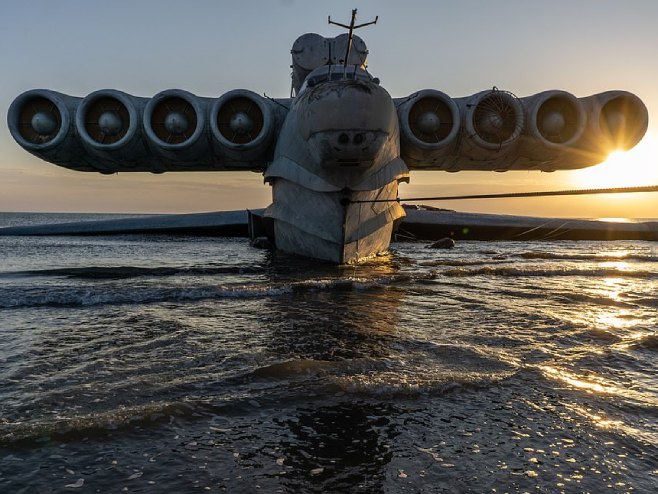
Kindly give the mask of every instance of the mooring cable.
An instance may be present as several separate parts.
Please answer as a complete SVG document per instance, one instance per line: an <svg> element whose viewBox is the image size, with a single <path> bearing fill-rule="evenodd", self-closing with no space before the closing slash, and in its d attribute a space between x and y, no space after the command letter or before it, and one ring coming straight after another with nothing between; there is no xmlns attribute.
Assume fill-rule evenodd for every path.
<svg viewBox="0 0 658 494"><path fill-rule="evenodd" d="M472 199L516 198L532 197L580 195L630 193L658 192L658 185L653 185L649 186L619 187L612 188L580 189L553 191L544 191L490 194L476 194L466 195L404 198L386 199L360 200L349 200L344 202L355 204L360 203L397 202L437 201Z"/></svg>

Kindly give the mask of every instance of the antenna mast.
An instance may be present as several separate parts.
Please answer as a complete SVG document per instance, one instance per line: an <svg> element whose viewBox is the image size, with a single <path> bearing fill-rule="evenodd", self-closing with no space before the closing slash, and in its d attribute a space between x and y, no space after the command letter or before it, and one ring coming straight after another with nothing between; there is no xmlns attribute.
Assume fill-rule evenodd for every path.
<svg viewBox="0 0 658 494"><path fill-rule="evenodd" d="M356 29L377 23L378 17L377 15L374 21L369 22L358 25L355 25L357 9L353 9L352 12L350 26L332 21L330 16L328 16L328 23L332 24L348 29L348 40L346 52L344 60L344 68L346 68L348 64L348 61L352 46L353 38L353 31Z"/></svg>

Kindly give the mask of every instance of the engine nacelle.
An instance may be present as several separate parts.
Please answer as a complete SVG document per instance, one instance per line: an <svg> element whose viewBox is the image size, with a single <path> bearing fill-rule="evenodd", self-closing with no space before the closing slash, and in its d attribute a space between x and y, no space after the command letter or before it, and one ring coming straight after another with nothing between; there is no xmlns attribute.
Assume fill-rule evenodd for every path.
<svg viewBox="0 0 658 494"><path fill-rule="evenodd" d="M648 110L642 101L632 93L624 91L609 91L596 95L596 111L593 117L593 128L600 133L601 143L607 151L614 150L627 150L633 147L642 139L648 128Z"/></svg>
<svg viewBox="0 0 658 494"><path fill-rule="evenodd" d="M552 171L560 169L576 169L594 165L605 160L612 151L630 149L640 141L648 128L648 113L644 104L637 96L625 91L610 91L579 99L566 91L550 90L520 99L510 93L495 89L452 100L442 93L432 90L423 90L404 100L397 100L400 126L401 156L411 168L452 171L473 170L533 170ZM452 113L455 104L460 113L455 117ZM447 121L451 122L443 131L440 126Z"/></svg>
<svg viewBox="0 0 658 494"><path fill-rule="evenodd" d="M148 150L142 137L141 115L144 104L143 100L114 89L105 89L93 92L84 98L78 107L75 119L75 126L81 142L90 155L112 162L114 166L109 167L108 172L127 170L140 167L141 163L148 155Z"/></svg>
<svg viewBox="0 0 658 494"><path fill-rule="evenodd" d="M522 137L518 156L527 158L528 166L552 172L552 164L567 158L566 152L571 154L570 162L578 167L581 162L591 164L597 160L591 153L582 149L587 126L589 105L568 92L559 90L549 90L521 99L526 111L526 131ZM572 152L577 148L582 150L578 153Z"/></svg>
<svg viewBox="0 0 658 494"><path fill-rule="evenodd" d="M213 162L210 158L212 156L210 143L208 138L207 115L211 104L209 99L197 97L189 92L177 89L170 89L159 93L149 100L144 109L143 118L144 131L151 148L159 155L169 161L192 167L196 163L201 162L206 163Z"/></svg>
<svg viewBox="0 0 658 494"><path fill-rule="evenodd" d="M80 99L50 90L35 89L27 91L16 98L12 103L9 109L7 119L9 130L16 142L29 152L42 159L79 171L96 171L89 161L78 159L85 154L75 136L73 118Z"/></svg>
<svg viewBox="0 0 658 494"><path fill-rule="evenodd" d="M251 169L250 163L265 152L272 144L275 131L275 112L270 101L249 90L240 89L228 92L215 101L212 105L209 119L214 151L219 156L225 158L221 161L247 164L246 169Z"/></svg>
<svg viewBox="0 0 658 494"><path fill-rule="evenodd" d="M575 169L590 166L604 161L612 151L630 149L640 141L648 128L648 114L645 106L637 96L624 91L611 91L582 98L578 98L564 91L546 91L522 100L527 107L527 129L520 152L518 167L533 168L549 171L560 169Z"/></svg>
<svg viewBox="0 0 658 494"><path fill-rule="evenodd" d="M462 151L474 158L481 157L485 160L490 159L491 154L477 152L483 150L499 152L516 142L524 129L525 123L525 114L521 102L511 93L496 89L479 92L462 102L463 122L463 134L467 141L462 144Z"/></svg>
<svg viewBox="0 0 658 494"><path fill-rule="evenodd" d="M93 171L108 174L119 172L142 172L243 170L262 171L272 158L274 136L286 117L290 100L269 100L247 90L232 91L217 99L199 98L188 92L175 89L163 91L150 99L137 97L112 89L95 91L82 99L47 90L35 89L22 94L11 104L7 118L9 129L19 145L40 158L58 165L80 171Z"/></svg>
<svg viewBox="0 0 658 494"><path fill-rule="evenodd" d="M536 146L544 146L548 149L553 150L576 145L581 138L585 129L587 119L584 106L580 100L573 95L565 91L555 90L549 90L523 99L527 114L527 126L526 135L536 141Z"/></svg>
<svg viewBox="0 0 658 494"><path fill-rule="evenodd" d="M433 167L445 156L454 151L460 127L460 118L459 109L454 101L447 95L437 90L427 89L419 92L398 107L398 116L400 127L400 134L402 158L409 164L416 164L420 170L423 166Z"/></svg>
<svg viewBox="0 0 658 494"><path fill-rule="evenodd" d="M487 170L504 171L508 169L518 148L519 139L525 127L525 114L523 106L517 97L511 93L495 88L477 93L469 97L457 99L456 102L461 112L462 124L458 147L455 156L450 157L445 161L443 169L448 171L471 170Z"/></svg>

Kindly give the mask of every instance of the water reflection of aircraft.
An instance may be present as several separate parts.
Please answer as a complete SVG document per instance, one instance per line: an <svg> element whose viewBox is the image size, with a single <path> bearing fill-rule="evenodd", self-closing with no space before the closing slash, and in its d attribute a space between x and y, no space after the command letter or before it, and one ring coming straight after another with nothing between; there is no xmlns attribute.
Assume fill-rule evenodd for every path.
<svg viewBox="0 0 658 494"><path fill-rule="evenodd" d="M398 341L397 327L400 319L399 308L402 301L401 292L394 282L408 279L409 275L400 273L397 265L400 261L389 255L370 260L355 267L343 268L315 262L308 259L296 259L285 254L275 253L270 256L268 278L272 286L288 285L294 288L288 296L268 299L264 311L268 316L265 325L271 331L266 344L274 355L291 356L298 360L286 364L280 370L284 372L292 370L297 365L303 368L307 360L326 362L328 368L333 368L332 361L350 359L356 362L362 359L384 358L389 356L391 342ZM325 370L322 364L316 370L321 373ZM304 281L300 282L299 273L304 273Z"/></svg>
<svg viewBox="0 0 658 494"><path fill-rule="evenodd" d="M292 98L265 98L245 89L236 89L216 98L202 98L178 89L166 90L150 98L139 98L111 89L98 90L81 99L43 89L31 90L19 96L9 108L8 125L15 140L28 151L45 160L75 170L101 173L248 170L261 172L272 188L273 203L264 211L262 227L280 250L337 263L351 262L387 250L395 225L406 215L397 201L398 183L409 180L409 170L489 170L493 171L577 169L602 162L611 150L632 148L646 132L648 121L647 109L637 96L624 91L608 91L579 99L566 91L550 90L521 99L496 87L456 100L435 89L424 89L403 98L393 98L366 69L366 44L352 33L356 26L354 9L348 33L332 38L310 33L301 36L292 44Z"/></svg>
<svg viewBox="0 0 658 494"><path fill-rule="evenodd" d="M286 390L288 400L295 395L301 398L290 414L274 419L276 427L283 429L286 439L277 453L282 459L280 481L291 492L340 492L356 484L368 491L382 491L393 455L391 446L397 433L394 418L400 413L394 405L370 403L355 391L364 380L373 380L373 394L378 382L371 377L387 369L399 339L400 307L404 305L403 292L389 282L400 275L394 259L378 258L354 267L338 267L273 252L268 267L268 280L273 286L290 283L296 288L287 296L269 298L265 301L263 326L268 335L263 344L273 362L257 370L251 378L274 382ZM304 273L305 282L299 283L299 272Z"/></svg>

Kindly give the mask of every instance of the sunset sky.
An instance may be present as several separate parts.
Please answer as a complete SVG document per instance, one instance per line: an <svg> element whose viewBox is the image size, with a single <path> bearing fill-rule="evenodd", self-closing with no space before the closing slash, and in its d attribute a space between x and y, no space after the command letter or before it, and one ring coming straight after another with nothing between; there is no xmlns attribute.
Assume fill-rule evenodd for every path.
<svg viewBox="0 0 658 494"><path fill-rule="evenodd" d="M139 96L151 96L166 88L182 88L200 96L216 97L234 88L245 88L274 97L288 97L290 90L290 49L296 37L308 31L332 37L343 31L327 24L327 15L347 23L352 8L358 7L360 23L380 15L378 24L358 32L370 48L369 70L394 97L406 96L422 88L436 88L456 98L496 86L522 97L549 89L563 89L581 97L612 89L623 89L637 94L649 108L649 130L643 141L633 150L602 165L584 171L547 173L533 172L482 173L412 172L410 185L401 186L400 197L658 184L658 2L654 0L556 0L539 2L528 0L358 1L244 0L236 3L219 0L57 0L5 0L0 15L0 112L5 116L13 98L29 88L46 88L81 97L97 89L114 88ZM70 171L42 161L22 150L12 139L4 121L0 128L0 211L111 212L190 212L263 207L270 203L270 188L262 184L262 177L254 173L123 174L107 176ZM434 204L459 210L572 217L658 217L658 193L634 195L468 201Z"/></svg>

